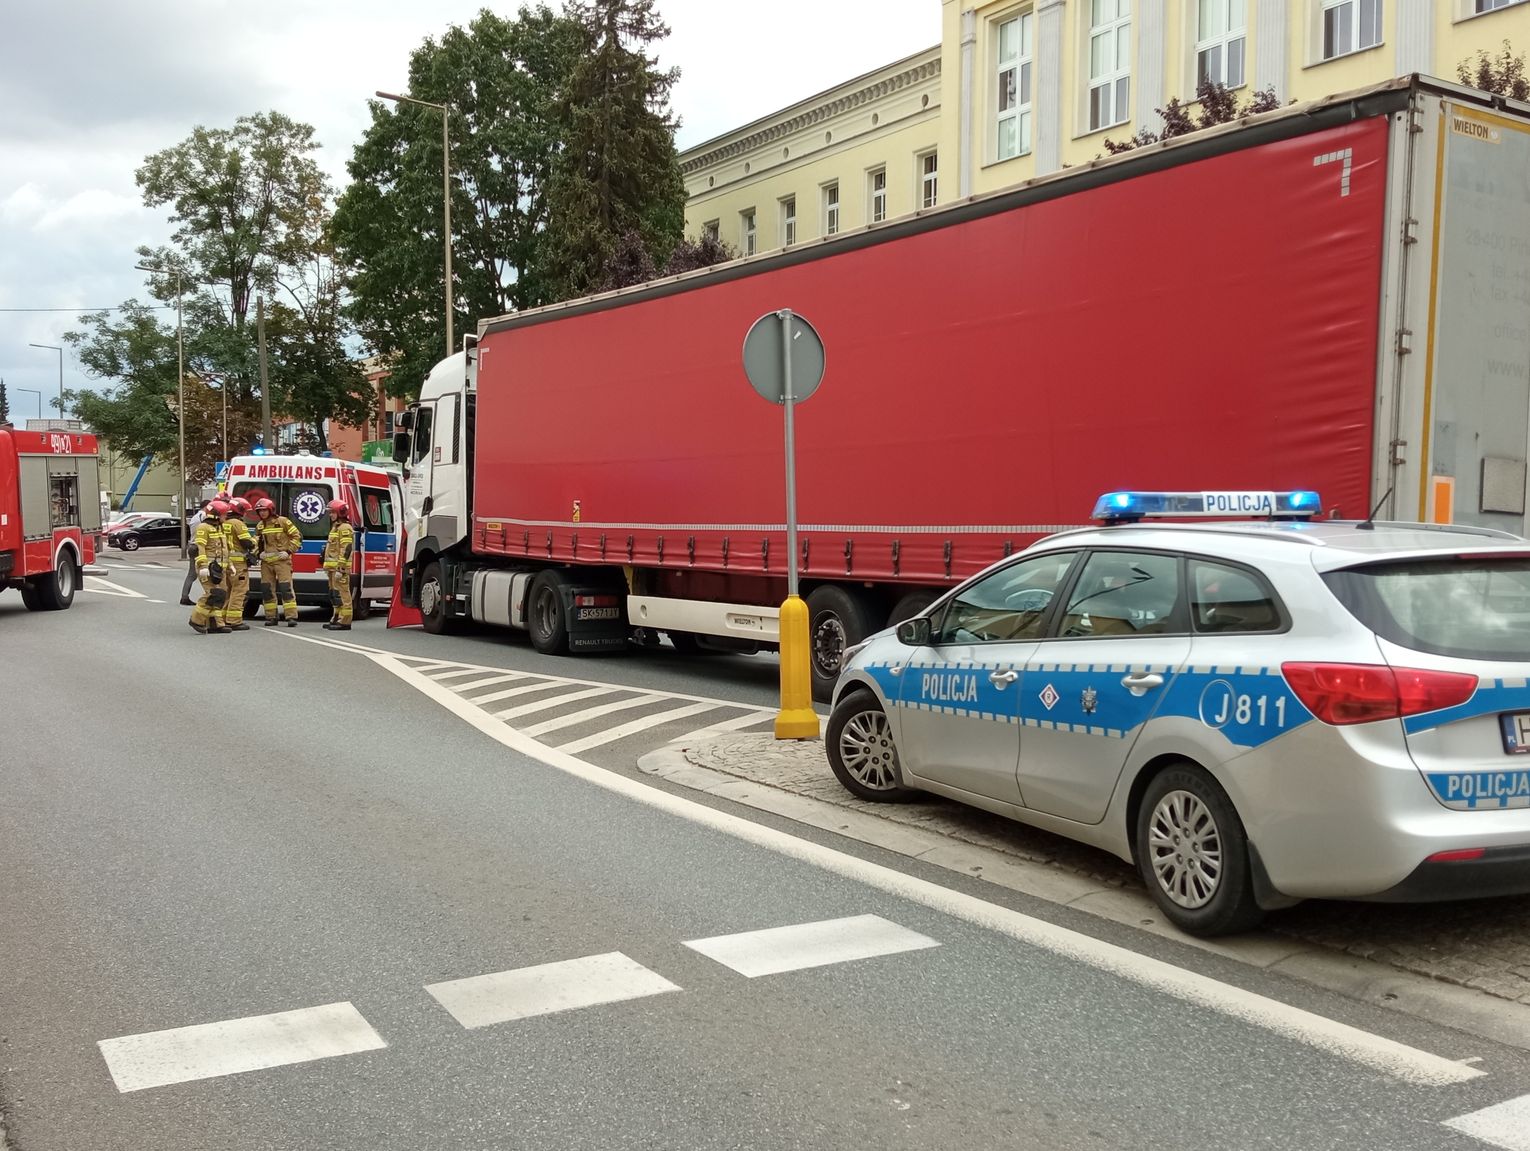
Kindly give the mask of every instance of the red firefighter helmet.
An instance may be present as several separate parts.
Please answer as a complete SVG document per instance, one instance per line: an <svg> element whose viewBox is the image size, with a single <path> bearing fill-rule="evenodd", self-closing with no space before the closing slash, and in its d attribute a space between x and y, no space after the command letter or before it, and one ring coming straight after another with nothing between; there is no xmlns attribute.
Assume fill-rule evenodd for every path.
<svg viewBox="0 0 1530 1151"><path fill-rule="evenodd" d="M220 499L215 499L209 503L206 509L205 514L221 518L226 517L232 513L233 509L230 504Z"/></svg>
<svg viewBox="0 0 1530 1151"><path fill-rule="evenodd" d="M328 511L332 519L348 520L349 516L349 511L345 502L340 499L332 499L328 504Z"/></svg>
<svg viewBox="0 0 1530 1151"><path fill-rule="evenodd" d="M245 516L252 510L252 506L249 501L242 497L238 496L231 497L226 501L234 512L241 516Z"/></svg>
<svg viewBox="0 0 1530 1151"><path fill-rule="evenodd" d="M265 496L256 500L253 506L256 513L265 512L275 513L276 507L275 502Z"/></svg>

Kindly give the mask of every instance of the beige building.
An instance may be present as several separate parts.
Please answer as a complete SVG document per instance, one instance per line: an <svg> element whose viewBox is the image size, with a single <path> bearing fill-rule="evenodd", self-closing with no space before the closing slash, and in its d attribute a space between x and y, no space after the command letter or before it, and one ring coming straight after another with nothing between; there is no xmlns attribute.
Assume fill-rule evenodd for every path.
<svg viewBox="0 0 1530 1151"><path fill-rule="evenodd" d="M684 152L688 235L711 231L744 255L801 243L1025 181L1100 156L1106 139L1121 140L1162 123L1155 110L1173 97L1191 98L1204 75L1247 95L1272 88L1282 102L1320 97L1415 71L1453 80L1458 62L1510 41L1518 51L1530 51L1530 0L988 0L930 0L943 8L942 44L819 94Z"/></svg>

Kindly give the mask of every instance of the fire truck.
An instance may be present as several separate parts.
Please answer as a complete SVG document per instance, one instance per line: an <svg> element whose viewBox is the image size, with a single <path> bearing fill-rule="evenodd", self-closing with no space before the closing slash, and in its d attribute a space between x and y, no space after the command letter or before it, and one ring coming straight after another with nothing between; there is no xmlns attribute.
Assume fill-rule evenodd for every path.
<svg viewBox="0 0 1530 1151"><path fill-rule="evenodd" d="M36 612L68 609L81 583L84 566L94 562L98 534L101 529L97 443L95 436L61 431L32 432L0 425L0 589L19 589L24 606Z"/></svg>

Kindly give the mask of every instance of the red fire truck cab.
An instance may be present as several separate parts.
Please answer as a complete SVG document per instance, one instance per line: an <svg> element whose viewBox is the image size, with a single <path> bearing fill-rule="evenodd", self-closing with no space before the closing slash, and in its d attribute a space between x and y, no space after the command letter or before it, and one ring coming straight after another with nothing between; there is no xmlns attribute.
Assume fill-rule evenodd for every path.
<svg viewBox="0 0 1530 1151"><path fill-rule="evenodd" d="M26 607L34 611L61 610L70 606L82 579L84 566L94 562L97 535L101 531L97 447L95 436L59 431L31 432L0 425L0 589L17 588Z"/></svg>

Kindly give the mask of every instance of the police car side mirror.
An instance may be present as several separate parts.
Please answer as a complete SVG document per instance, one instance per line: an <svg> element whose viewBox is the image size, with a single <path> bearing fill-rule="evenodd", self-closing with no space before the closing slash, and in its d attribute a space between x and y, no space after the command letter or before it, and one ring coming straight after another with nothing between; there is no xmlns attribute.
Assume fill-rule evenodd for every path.
<svg viewBox="0 0 1530 1151"><path fill-rule="evenodd" d="M929 617L916 617L899 623L896 629L896 636L899 642L907 646L926 646L930 643L932 632Z"/></svg>

